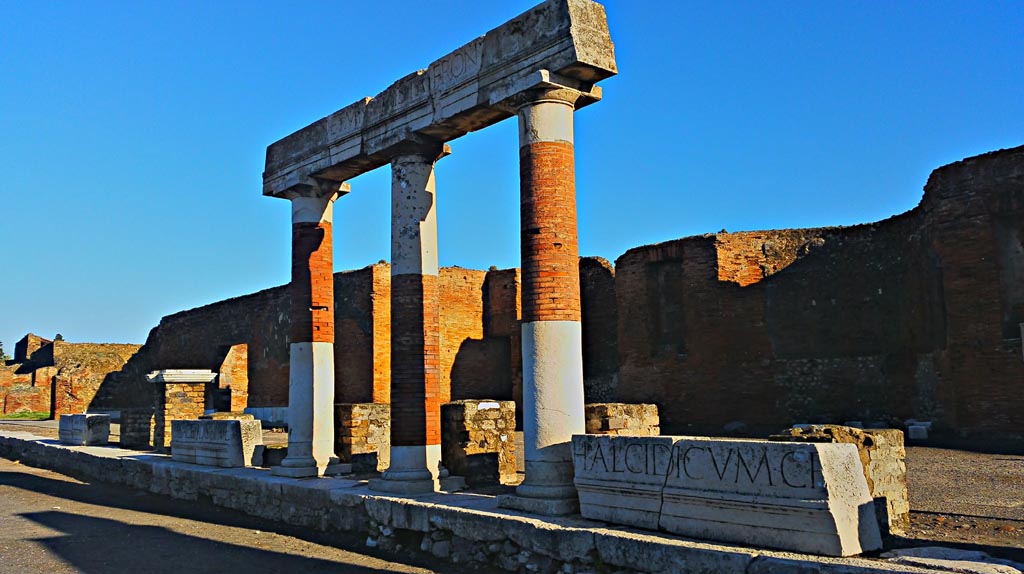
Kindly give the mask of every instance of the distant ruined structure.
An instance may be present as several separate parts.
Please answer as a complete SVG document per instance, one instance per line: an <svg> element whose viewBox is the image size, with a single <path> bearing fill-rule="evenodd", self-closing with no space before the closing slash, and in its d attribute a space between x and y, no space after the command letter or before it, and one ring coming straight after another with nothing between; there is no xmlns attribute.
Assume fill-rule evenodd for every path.
<svg viewBox="0 0 1024 574"><path fill-rule="evenodd" d="M974 157L937 169L929 178L921 205L908 212L877 223L851 227L710 234L630 249L612 265L598 258L580 259L586 402L616 401L658 403L663 433L762 435L799 422L875 421L897 426L905 419L933 420L938 430L977 437L1016 437L1024 430L1024 364L1020 328L1024 314L1024 146ZM520 291L522 278L518 270L482 271L445 267L439 273L441 401L475 398L515 400L521 417ZM219 368L228 347L248 343L249 408L287 405L287 287L279 287L164 317L133 362L135 374L159 368ZM389 402L390 267L380 264L334 275L336 402ZM151 391L140 373L106 383L95 406L114 408L145 404Z"/></svg>
<svg viewBox="0 0 1024 574"><path fill-rule="evenodd" d="M139 350L140 345L118 344L71 343L61 340L48 340L29 333L15 344L14 359L0 366L0 414L13 414L25 412L46 413L54 417L64 414L84 413L100 387L104 384L116 386L114 382L128 361Z"/></svg>

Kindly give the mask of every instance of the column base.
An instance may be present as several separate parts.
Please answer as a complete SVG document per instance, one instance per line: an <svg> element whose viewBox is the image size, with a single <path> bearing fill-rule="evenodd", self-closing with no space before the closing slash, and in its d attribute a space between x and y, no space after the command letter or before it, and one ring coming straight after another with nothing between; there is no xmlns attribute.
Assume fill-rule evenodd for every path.
<svg viewBox="0 0 1024 574"><path fill-rule="evenodd" d="M578 497L553 499L541 498L532 498L515 495L498 495L497 500L498 508L506 508L546 516L562 516L578 514L580 509Z"/></svg>
<svg viewBox="0 0 1024 574"><path fill-rule="evenodd" d="M271 467L272 475L293 478L308 478L324 476L336 476L340 475L351 474L352 470L351 464L345 463L331 463L322 469L318 466L314 465L310 466L285 466L283 465Z"/></svg>

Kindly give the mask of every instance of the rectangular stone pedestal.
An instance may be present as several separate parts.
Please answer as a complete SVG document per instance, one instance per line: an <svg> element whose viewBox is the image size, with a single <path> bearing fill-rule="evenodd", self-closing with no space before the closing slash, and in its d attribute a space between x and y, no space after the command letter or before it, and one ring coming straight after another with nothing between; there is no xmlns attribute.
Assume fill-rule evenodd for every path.
<svg viewBox="0 0 1024 574"><path fill-rule="evenodd" d="M172 443L171 447L173 460L188 463L229 468L249 466L263 462L253 460L257 445L262 445L262 433L260 421L251 420L196 420L194 421L172 421Z"/></svg>
<svg viewBox="0 0 1024 574"><path fill-rule="evenodd" d="M108 444L110 429L110 416L98 414L66 414L60 416L59 425L59 439L60 443L79 446L103 446Z"/></svg>

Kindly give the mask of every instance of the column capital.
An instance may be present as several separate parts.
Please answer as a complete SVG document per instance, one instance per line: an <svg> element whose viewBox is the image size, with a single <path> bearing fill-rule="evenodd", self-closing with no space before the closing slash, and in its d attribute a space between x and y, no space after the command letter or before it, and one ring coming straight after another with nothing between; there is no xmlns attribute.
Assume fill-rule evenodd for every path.
<svg viewBox="0 0 1024 574"><path fill-rule="evenodd" d="M388 155L392 164L409 156L417 157L426 162L433 163L451 154L451 148L447 143L433 138L413 134L388 150Z"/></svg>
<svg viewBox="0 0 1024 574"><path fill-rule="evenodd" d="M336 200L340 196L348 194L351 190L351 186L346 182L337 181L311 177L309 178L304 178L303 182L293 185L282 192L277 196L290 200L295 200L301 198L310 198L325 199L329 202Z"/></svg>
<svg viewBox="0 0 1024 574"><path fill-rule="evenodd" d="M602 96L602 89L598 86L559 75L548 70L539 70L516 83L509 91L509 95L500 101L492 103L493 106L505 110L510 113L517 113L524 107L543 102L554 102L563 103L576 109L600 100Z"/></svg>

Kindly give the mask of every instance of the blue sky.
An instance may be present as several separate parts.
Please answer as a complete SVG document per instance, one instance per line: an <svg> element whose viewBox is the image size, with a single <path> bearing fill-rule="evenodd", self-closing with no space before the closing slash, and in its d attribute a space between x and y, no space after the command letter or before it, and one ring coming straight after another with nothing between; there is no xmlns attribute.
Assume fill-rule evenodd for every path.
<svg viewBox="0 0 1024 574"><path fill-rule="evenodd" d="M8 352L26 331L76 341L141 343L163 315L288 282L290 267L289 203L260 195L265 146L364 95L370 95L532 6L532 1L441 0L380 2L0 2L0 243L4 263L0 281L0 338ZM1024 11L1020 2L656 2L608 0L606 5L621 74L602 83L606 100L577 113L577 175L581 254L615 258L631 247L705 232L856 224L879 220L915 207L930 170L970 155L1024 144ZM453 153L437 167L441 263L476 268L517 266L519 257L517 140L514 120L451 142ZM385 167L351 181L353 192L338 202L335 218L335 269L351 269L389 258L389 173Z"/></svg>

